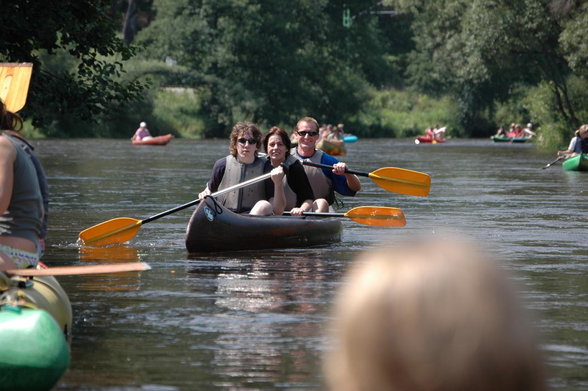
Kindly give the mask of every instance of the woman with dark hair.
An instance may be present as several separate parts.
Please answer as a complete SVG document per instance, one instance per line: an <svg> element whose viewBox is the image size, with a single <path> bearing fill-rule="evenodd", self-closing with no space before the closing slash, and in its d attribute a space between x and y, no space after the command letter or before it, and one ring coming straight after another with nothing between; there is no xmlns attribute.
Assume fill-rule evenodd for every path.
<svg viewBox="0 0 588 391"><path fill-rule="evenodd" d="M314 195L304 168L298 159L290 154L291 145L291 141L286 130L282 128L274 126L268 131L263 140L264 149L268 155L267 158L265 171L272 171L270 170L281 166L285 168L286 175L283 181L284 192L286 200L285 205L285 210L289 210L291 215L299 216L306 212L311 211L314 199ZM267 193L270 195L269 201L273 196L273 188L266 186Z"/></svg>
<svg viewBox="0 0 588 391"><path fill-rule="evenodd" d="M230 137L229 155L216 161L214 165L212 174L204 191L199 194L200 199L215 192L229 187L264 174L265 166L265 159L258 157L258 151L261 145L262 134L256 124L240 122L233 127ZM240 189L215 197L222 205L237 213L247 213L255 215L280 215L284 212L285 198L282 182L284 175L283 167L279 166L272 170L271 180L273 184L273 192L270 198L268 196L264 182L259 182Z"/></svg>

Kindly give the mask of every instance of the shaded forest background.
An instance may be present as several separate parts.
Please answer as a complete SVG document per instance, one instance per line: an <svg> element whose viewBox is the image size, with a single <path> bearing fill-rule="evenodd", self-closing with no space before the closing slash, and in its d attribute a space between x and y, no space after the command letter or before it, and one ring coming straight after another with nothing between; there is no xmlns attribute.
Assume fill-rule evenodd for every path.
<svg viewBox="0 0 588 391"><path fill-rule="evenodd" d="M543 148L563 147L580 124L588 122L588 2L568 0L296 0L285 2L277 0L47 0L43 2L16 0L4 5L0 18L0 62L34 62L33 77L26 106L20 113L27 122L27 133L39 137L130 137L140 121L147 121L153 134L171 133L190 138L226 137L235 121L253 121L265 128L276 124L291 129L299 117L310 115L325 123L345 123L347 130L361 137L402 137L418 135L428 126L441 123L452 137L486 137L512 122L532 122L539 131Z"/></svg>

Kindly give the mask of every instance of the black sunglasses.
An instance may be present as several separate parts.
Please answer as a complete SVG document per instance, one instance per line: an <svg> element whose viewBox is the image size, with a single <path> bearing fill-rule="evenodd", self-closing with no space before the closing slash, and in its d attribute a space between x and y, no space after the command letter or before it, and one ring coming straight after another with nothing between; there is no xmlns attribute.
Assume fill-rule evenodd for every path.
<svg viewBox="0 0 588 391"><path fill-rule="evenodd" d="M257 140L256 140L253 138L248 139L246 138L239 138L237 141L241 144L245 145L247 142L251 145L257 144Z"/></svg>
<svg viewBox="0 0 588 391"><path fill-rule="evenodd" d="M303 137L308 135L309 136L313 137L318 135L320 133L317 131L297 131L298 134Z"/></svg>

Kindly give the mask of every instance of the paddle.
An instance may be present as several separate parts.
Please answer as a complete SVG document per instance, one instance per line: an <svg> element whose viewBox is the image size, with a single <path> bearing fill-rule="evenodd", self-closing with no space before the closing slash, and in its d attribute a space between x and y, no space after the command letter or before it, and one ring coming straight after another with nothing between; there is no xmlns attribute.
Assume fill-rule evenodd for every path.
<svg viewBox="0 0 588 391"><path fill-rule="evenodd" d="M391 167L381 168L369 173L347 170L346 172L352 174L369 177L379 186L389 191L402 194L425 197L429 194L431 180L429 175L424 173L406 169ZM312 162L305 160L302 164L310 166L329 169L334 168L331 166Z"/></svg>
<svg viewBox="0 0 588 391"><path fill-rule="evenodd" d="M560 156L556 159L549 163L543 167L541 168L544 169L551 167L554 164L561 160L566 158L566 155L561 155L563 156Z"/></svg>
<svg viewBox="0 0 588 391"><path fill-rule="evenodd" d="M28 92L30 80L32 72L32 63L0 63L0 98L4 103L7 111L16 112L22 109L24 106Z"/></svg>
<svg viewBox="0 0 588 391"><path fill-rule="evenodd" d="M168 215L199 203L201 199L197 199L184 204L160 213L143 220L126 217L115 218L101 223L84 230L79 234L79 238L85 245L101 246L110 244L121 243L128 241L136 235L141 225L142 225ZM271 172L224 189L210 195L212 197L221 195L235 190L264 180L270 178Z"/></svg>
<svg viewBox="0 0 588 391"><path fill-rule="evenodd" d="M10 275L27 276L45 276L68 275L97 274L136 271L144 271L152 269L148 264L140 262L133 262L131 263L107 264L71 266L61 266L42 269L14 269L6 270L5 273Z"/></svg>
<svg viewBox="0 0 588 391"><path fill-rule="evenodd" d="M345 213L317 212L304 212L303 216L332 217L347 217L359 223L371 226L402 227L406 225L406 220L402 210L396 208L386 207L360 206L352 209ZM288 216L291 212L284 212Z"/></svg>

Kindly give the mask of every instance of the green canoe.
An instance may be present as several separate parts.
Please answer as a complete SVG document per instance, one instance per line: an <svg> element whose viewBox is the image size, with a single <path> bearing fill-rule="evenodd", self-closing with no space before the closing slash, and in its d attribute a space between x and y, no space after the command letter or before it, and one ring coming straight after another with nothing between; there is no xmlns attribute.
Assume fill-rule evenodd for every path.
<svg viewBox="0 0 588 391"><path fill-rule="evenodd" d="M531 142L533 138L527 137L517 137L495 136L491 136L491 138L494 142L515 143L522 143Z"/></svg>
<svg viewBox="0 0 588 391"><path fill-rule="evenodd" d="M583 153L574 156L565 160L562 164L564 170L569 171L588 171L588 154Z"/></svg>
<svg viewBox="0 0 588 391"><path fill-rule="evenodd" d="M8 278L4 273L0 273L0 389L15 391L46 391L52 389L69 366L70 360L69 342L72 319L71 304L66 294L54 277L47 276L31 278L17 277Z"/></svg>

